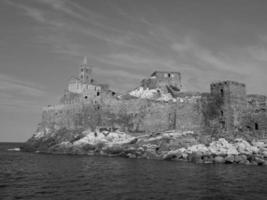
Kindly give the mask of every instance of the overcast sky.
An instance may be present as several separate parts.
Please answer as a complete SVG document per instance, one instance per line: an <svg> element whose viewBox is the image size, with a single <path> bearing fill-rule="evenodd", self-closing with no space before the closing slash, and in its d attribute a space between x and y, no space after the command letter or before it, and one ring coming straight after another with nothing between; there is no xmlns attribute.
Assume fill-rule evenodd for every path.
<svg viewBox="0 0 267 200"><path fill-rule="evenodd" d="M115 91L126 91L137 86L141 79L148 76L155 70L181 71L184 90L195 91L208 91L210 82L218 80L236 80L246 84L248 93L257 93L266 94L267 78L267 0L136 0L29 0L25 1L13 0L0 0L0 7L0 141L24 141L32 135L41 117L41 108L46 105L56 103L62 94L71 75L76 75L84 56L88 56L88 62L93 68L95 79L105 83L109 83Z"/></svg>

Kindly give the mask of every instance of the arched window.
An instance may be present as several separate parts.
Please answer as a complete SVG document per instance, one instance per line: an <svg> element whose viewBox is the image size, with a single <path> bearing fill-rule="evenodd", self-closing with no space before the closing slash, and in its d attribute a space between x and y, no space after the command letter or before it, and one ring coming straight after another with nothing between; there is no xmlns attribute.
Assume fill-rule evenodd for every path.
<svg viewBox="0 0 267 200"><path fill-rule="evenodd" d="M221 109L221 115L223 118L224 113Z"/></svg>
<svg viewBox="0 0 267 200"><path fill-rule="evenodd" d="M97 96L101 95L100 94L100 92L97 92Z"/></svg>

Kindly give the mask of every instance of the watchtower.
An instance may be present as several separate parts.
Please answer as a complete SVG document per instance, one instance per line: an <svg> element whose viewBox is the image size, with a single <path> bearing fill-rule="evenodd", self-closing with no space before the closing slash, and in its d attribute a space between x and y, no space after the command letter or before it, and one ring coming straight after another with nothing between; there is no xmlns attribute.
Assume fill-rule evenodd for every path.
<svg viewBox="0 0 267 200"><path fill-rule="evenodd" d="M233 81L224 81L220 82L212 83L210 86L211 91L211 95L217 103L218 118L220 123L221 129L228 132L233 131L240 126L242 114L245 111L247 103L246 98L246 89L245 84Z"/></svg>

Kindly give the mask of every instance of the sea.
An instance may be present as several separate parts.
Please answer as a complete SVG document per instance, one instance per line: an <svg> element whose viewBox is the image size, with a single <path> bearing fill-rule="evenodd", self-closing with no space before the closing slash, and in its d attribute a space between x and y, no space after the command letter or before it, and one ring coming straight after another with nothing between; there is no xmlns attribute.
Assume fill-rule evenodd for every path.
<svg viewBox="0 0 267 200"><path fill-rule="evenodd" d="M234 200L267 200L267 167L261 166L229 165L197 164L183 162L150 160L140 159L131 159L116 157L86 156L38 154L7 150L21 146L19 143L0 143L0 200L11 200L15 199L32 200L70 200L74 199L83 200L169 200Z"/></svg>

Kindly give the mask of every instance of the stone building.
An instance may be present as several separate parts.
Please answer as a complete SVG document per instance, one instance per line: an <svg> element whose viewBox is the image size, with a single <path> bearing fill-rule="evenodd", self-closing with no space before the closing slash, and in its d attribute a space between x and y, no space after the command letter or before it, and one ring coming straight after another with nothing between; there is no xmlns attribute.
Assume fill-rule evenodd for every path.
<svg viewBox="0 0 267 200"><path fill-rule="evenodd" d="M210 93L192 92L186 92L182 91L181 74L178 72L156 71L152 73L150 77L141 81L142 92L161 91L159 95L167 95L171 98L145 99L129 95L131 94L120 95L109 89L108 85L98 83L93 79L92 70L87 63L86 57L83 63L80 67L79 77L72 77L65 92L58 105L44 108L42 122L44 126L50 126L71 129L81 128L85 129L89 128L94 129L99 126L105 126L116 127L126 132L139 133L144 133L171 130L183 131L191 131L198 134L207 134L216 137L237 136L248 135L252 137L266 137L267 129L267 114L266 109L267 101L267 97L263 95L247 95L245 84L232 81L222 81L210 84Z"/></svg>
<svg viewBox="0 0 267 200"><path fill-rule="evenodd" d="M101 84L96 81L93 79L92 68L87 63L87 57L84 57L83 63L80 66L79 75L78 77L72 76L70 80L69 81L67 90L65 90L65 94L64 94L63 98L61 98L60 102L66 104L85 102L97 102L100 100L100 96L110 94L115 95L115 93L109 90L109 86L106 84Z"/></svg>

